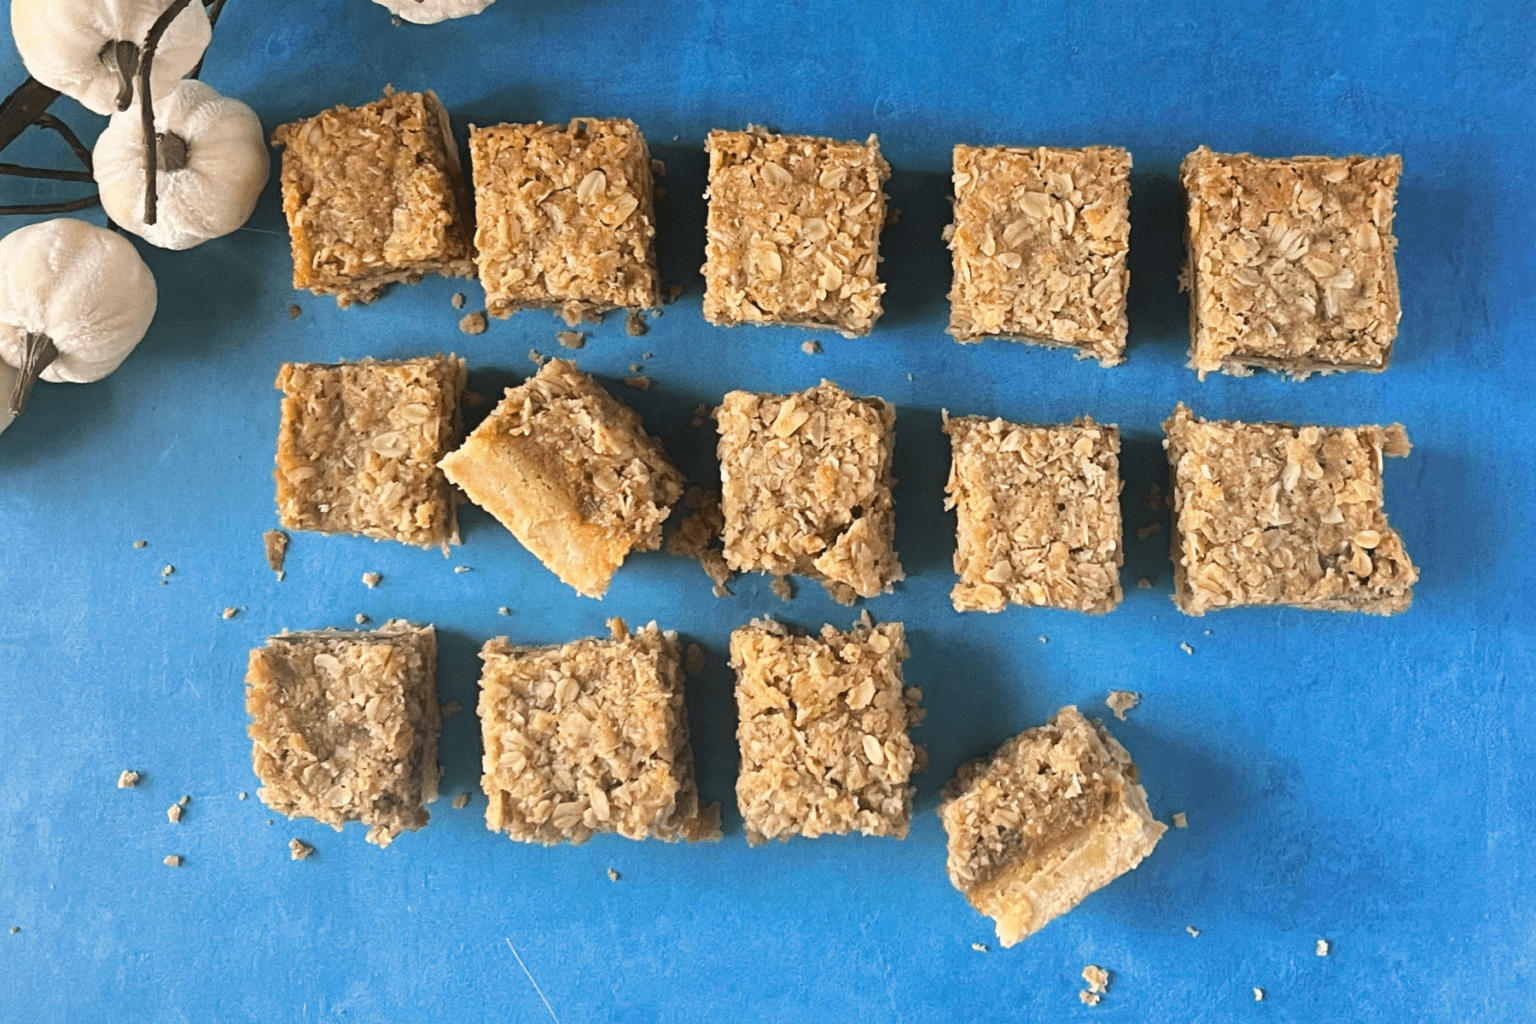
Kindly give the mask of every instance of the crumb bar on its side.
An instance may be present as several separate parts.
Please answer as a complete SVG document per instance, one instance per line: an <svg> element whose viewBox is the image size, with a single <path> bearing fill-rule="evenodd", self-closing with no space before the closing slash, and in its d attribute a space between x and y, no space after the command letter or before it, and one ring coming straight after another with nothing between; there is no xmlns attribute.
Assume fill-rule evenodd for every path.
<svg viewBox="0 0 1536 1024"><path fill-rule="evenodd" d="M881 313L880 297L885 287L877 278L879 236L886 217L885 181L890 173L873 134L863 143L774 133L752 126L745 131L711 131L705 142L709 163L704 316L713 325L780 324L835 328L848 337L867 334Z"/></svg>
<svg viewBox="0 0 1536 1024"><path fill-rule="evenodd" d="M253 745L253 768L263 784L257 795L269 808L289 816L314 818L339 830L346 821L359 821L369 826L368 841L385 847L403 830L417 830L430 820L425 806L438 796L437 744L441 721L435 682L436 637L433 627L392 620L373 633L330 630L279 634L249 654L245 704L252 721L248 729Z"/></svg>
<svg viewBox="0 0 1536 1024"><path fill-rule="evenodd" d="M1174 499L1173 528L1174 600L1182 612L1199 616L1209 610L1244 605L1282 604L1317 610L1361 611L1386 615L1407 610L1419 574L1383 511L1382 457L1407 455L1411 448L1403 426L1326 427L1199 420L1181 403L1164 426Z"/></svg>
<svg viewBox="0 0 1536 1024"><path fill-rule="evenodd" d="M1202 377L1215 370L1240 376L1263 367L1303 378L1314 372L1385 369L1401 314L1393 231L1395 191L1401 174L1401 156L1333 158L1319 155L1267 160L1247 154L1217 154L1202 146L1184 159L1180 177L1187 194L1187 259L1182 283L1190 290L1191 364Z"/></svg>
<svg viewBox="0 0 1536 1024"><path fill-rule="evenodd" d="M944 429L951 439L953 457L944 507L958 511L955 569L960 578L950 595L956 611L1000 611L1007 604L1050 606L1100 614L1112 610L1123 596L1118 573L1124 556L1121 527L1118 428L1083 417L1071 425L1034 426L978 417L950 418L945 412Z"/></svg>
<svg viewBox="0 0 1536 1024"><path fill-rule="evenodd" d="M661 305L653 242L655 231L653 174L649 151L639 128L629 120L578 118L565 125L530 124L470 129L470 150L476 202L478 266L490 316L505 317L522 307L553 307L573 326L590 313Z"/></svg>
<svg viewBox="0 0 1536 1024"><path fill-rule="evenodd" d="M870 624L867 614L847 633L825 625L819 636L795 636L773 620L758 620L731 633L731 664L737 675L738 738L741 761L736 791L749 842L851 832L905 838L909 828L912 797L911 775L924 767L925 753L911 742L907 731L921 720L920 690L903 686L901 663L908 655L902 623Z"/></svg>
<svg viewBox="0 0 1536 1024"><path fill-rule="evenodd" d="M1097 720L1086 720L1075 707L1067 706L1048 723L1011 738L989 757L962 766L944 791L944 802L937 808L948 838L947 869L951 881L979 911L994 919L1001 945L1011 946L1077 905L1083 898L1140 864L1167 829L1153 817L1129 754Z"/></svg>
<svg viewBox="0 0 1536 1024"><path fill-rule="evenodd" d="M584 639L554 647L518 647L499 637L483 645L479 705L484 747L482 786L488 798L487 826L518 840L546 844L584 842L598 832L616 832L628 838L700 841L720 839L719 804L699 807L676 633L660 631L653 622L631 635L622 619L611 619L612 639Z"/></svg>
<svg viewBox="0 0 1536 1024"><path fill-rule="evenodd" d="M1070 149L956 146L953 153L954 221L948 236L954 262L949 333L963 343L994 336L1076 348L1080 357L1094 357L1107 367L1123 361L1127 332L1130 153L1112 146Z"/></svg>
<svg viewBox="0 0 1536 1024"><path fill-rule="evenodd" d="M904 578L893 544L894 520L892 462L895 408L880 398L855 398L831 382L825 380L815 388L784 396L735 391L726 394L715 414L718 423L725 558L731 570L801 575L822 580L830 594L843 603L889 591L893 582Z"/></svg>
<svg viewBox="0 0 1536 1024"><path fill-rule="evenodd" d="M384 98L360 107L337 106L308 119L280 126L272 135L273 144L283 148L281 186L294 263L294 288L335 295L340 306L373 301L393 281L415 282L428 273L468 277L474 273L469 198L447 114L433 92L405 93L386 88Z"/></svg>
<svg viewBox="0 0 1536 1024"><path fill-rule="evenodd" d="M522 385L507 390L505 398L458 449L441 458L445 476L502 523L559 578L587 597L601 597L630 550L653 551L661 545L662 525L683 490L683 479L656 440L645 432L639 416L568 361L553 358Z"/></svg>
<svg viewBox="0 0 1536 1024"><path fill-rule="evenodd" d="M275 386L284 393L276 457L276 498L281 524L290 529L359 534L426 547L457 543L456 494L436 464L462 436L461 401L467 376L463 359L439 355L403 361L363 361L334 364L286 363L280 369Z"/></svg>

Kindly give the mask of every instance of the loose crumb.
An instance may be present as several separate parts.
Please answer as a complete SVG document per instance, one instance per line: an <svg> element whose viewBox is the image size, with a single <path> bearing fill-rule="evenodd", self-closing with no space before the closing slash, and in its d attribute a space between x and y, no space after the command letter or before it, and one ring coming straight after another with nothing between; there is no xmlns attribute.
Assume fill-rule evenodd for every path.
<svg viewBox="0 0 1536 1024"><path fill-rule="evenodd" d="M1038 640L1041 644L1045 644L1049 643L1049 638L1043 635L1038 636Z"/></svg>
<svg viewBox="0 0 1536 1024"><path fill-rule="evenodd" d="M1252 989L1255 1002L1262 1001L1265 997L1265 991L1257 986Z"/></svg>
<svg viewBox="0 0 1536 1024"><path fill-rule="evenodd" d="M269 566L277 575L279 580L283 579L286 553L289 542L289 536L281 530L274 529L264 532L263 539L266 560Z"/></svg>
<svg viewBox="0 0 1536 1024"><path fill-rule="evenodd" d="M1201 934L1200 930L1191 925L1186 925L1186 932L1192 937L1197 937Z"/></svg>
<svg viewBox="0 0 1536 1024"><path fill-rule="evenodd" d="M450 302L451 306L455 309L462 309L466 301L466 296L461 292L457 292L451 297Z"/></svg>
<svg viewBox="0 0 1536 1024"><path fill-rule="evenodd" d="M463 565L454 566L453 572L456 574L463 574L472 571L471 567Z"/></svg>
<svg viewBox="0 0 1536 1024"><path fill-rule="evenodd" d="M450 803L451 807L456 810L463 809L468 803L470 798L468 793L460 793L454 797Z"/></svg>
<svg viewBox="0 0 1536 1024"><path fill-rule="evenodd" d="M183 807L179 804L173 804L167 809L166 814L170 823L179 823L183 815Z"/></svg>
<svg viewBox="0 0 1536 1024"><path fill-rule="evenodd" d="M792 585L786 577L778 576L774 576L770 585L770 590L783 601L790 601L794 596L794 590Z"/></svg>
<svg viewBox="0 0 1536 1024"><path fill-rule="evenodd" d="M222 610L221 617L225 620L229 620L234 618L238 613L239 608L233 607L227 607Z"/></svg>
<svg viewBox="0 0 1536 1024"><path fill-rule="evenodd" d="M709 407L703 404L698 404L693 411L690 426L695 429L702 428L705 421L709 416Z"/></svg>
<svg viewBox="0 0 1536 1024"><path fill-rule="evenodd" d="M171 575L175 572L174 566L167 564L162 569L160 575L163 577L167 577Z"/></svg>
<svg viewBox="0 0 1536 1024"><path fill-rule="evenodd" d="M500 606L498 609L498 614L504 616L508 616L512 613L508 606Z"/></svg>
<svg viewBox="0 0 1536 1024"><path fill-rule="evenodd" d="M643 365L637 362L629 365L629 371L632 373L641 373L644 369Z"/></svg>
<svg viewBox="0 0 1536 1024"><path fill-rule="evenodd" d="M1079 998L1082 1003L1089 1006L1097 1006L1101 999L1101 995L1088 990L1083 990L1079 992Z"/></svg>
<svg viewBox="0 0 1536 1024"><path fill-rule="evenodd" d="M1316 956L1321 957L1325 957L1329 955L1331 947L1329 941L1321 938L1316 941L1315 952Z"/></svg>
<svg viewBox="0 0 1536 1024"><path fill-rule="evenodd" d="M989 952L989 948L986 944L980 943L972 943L971 947L975 952L985 953Z"/></svg>
<svg viewBox="0 0 1536 1024"><path fill-rule="evenodd" d="M354 622L360 625L364 624L370 621L369 617L365 614L359 613L354 616Z"/></svg>
<svg viewBox="0 0 1536 1024"><path fill-rule="evenodd" d="M473 312L461 318L458 327L461 332L468 335L478 335L484 333L488 326L486 317L483 312Z"/></svg>
<svg viewBox="0 0 1536 1024"><path fill-rule="evenodd" d="M1152 585L1151 580L1145 577L1138 578L1137 584L1138 588L1145 589L1151 589Z"/></svg>
<svg viewBox="0 0 1536 1024"><path fill-rule="evenodd" d="M684 290L680 284L667 284L666 291L665 302L669 304L674 303Z"/></svg>
<svg viewBox="0 0 1536 1024"><path fill-rule="evenodd" d="M895 225L900 223L902 216L902 212L900 208L890 207L887 210L884 222L887 225Z"/></svg>
<svg viewBox="0 0 1536 1024"><path fill-rule="evenodd" d="M696 676L702 672L705 664L705 656L702 647L696 643L690 643L686 649L685 670L689 676Z"/></svg>
<svg viewBox="0 0 1536 1024"><path fill-rule="evenodd" d="M1124 721L1126 712L1131 710L1139 704L1140 697L1138 693L1119 690L1110 690L1105 702L1119 720Z"/></svg>
<svg viewBox="0 0 1536 1024"><path fill-rule="evenodd" d="M641 375L625 377L625 384L630 387L638 390L645 391L650 390L651 382L647 376Z"/></svg>
<svg viewBox="0 0 1536 1024"><path fill-rule="evenodd" d="M913 373L908 372L907 377L908 381L913 381L914 377Z"/></svg>
<svg viewBox="0 0 1536 1024"><path fill-rule="evenodd" d="M183 795L178 802L179 805L184 807L190 804L192 798L188 795Z"/></svg>
<svg viewBox="0 0 1536 1024"><path fill-rule="evenodd" d="M363 583L370 589L376 588L382 580L382 575L376 572L365 572L361 578Z"/></svg>
<svg viewBox="0 0 1536 1024"><path fill-rule="evenodd" d="M1137 533L1138 538L1144 540L1162 531L1162 524L1158 522L1153 522L1138 528Z"/></svg>
<svg viewBox="0 0 1536 1024"><path fill-rule="evenodd" d="M1147 507L1155 509L1163 506L1164 498L1160 486L1154 483L1150 487L1149 491L1145 499L1145 503Z"/></svg>
<svg viewBox="0 0 1536 1024"><path fill-rule="evenodd" d="M174 867L180 867L183 863L183 858L178 855L168 855L163 859L163 863L167 866Z"/></svg>
<svg viewBox="0 0 1536 1024"><path fill-rule="evenodd" d="M633 337L644 336L649 328L639 311L632 311L627 315L625 326L626 334Z"/></svg>
<svg viewBox="0 0 1536 1024"><path fill-rule="evenodd" d="M117 788L123 789L136 787L141 780L142 776L140 772L129 770L123 770L120 774L117 781Z"/></svg>
<svg viewBox="0 0 1536 1024"><path fill-rule="evenodd" d="M290 840L289 847L291 860L300 861L307 859L314 852L314 847L300 839L295 837Z"/></svg>
<svg viewBox="0 0 1536 1024"><path fill-rule="evenodd" d="M243 801L248 799L248 793L245 791L240 791L237 795L239 800Z"/></svg>
<svg viewBox="0 0 1536 1024"><path fill-rule="evenodd" d="M527 358L538 367L543 367L549 359L536 349L530 348L528 352Z"/></svg>
<svg viewBox="0 0 1536 1024"><path fill-rule="evenodd" d="M622 876L618 871L612 868L608 868L606 873L610 881L615 882L619 881Z"/></svg>
<svg viewBox="0 0 1536 1024"><path fill-rule="evenodd" d="M302 308L296 304L290 304L287 308L287 312L291 320L292 319L297 319L302 313Z"/></svg>
<svg viewBox="0 0 1536 1024"><path fill-rule="evenodd" d="M14 934L18 934L22 929L18 926L14 926L14 925L10 927L10 933L14 935Z"/></svg>
<svg viewBox="0 0 1536 1024"><path fill-rule="evenodd" d="M1212 635L1212 631L1208 629L1203 631L1205 636L1210 636Z"/></svg>
<svg viewBox="0 0 1536 1024"><path fill-rule="evenodd" d="M461 702L455 699L444 703L440 705L440 715L445 718L458 713L462 710L462 706Z"/></svg>
<svg viewBox="0 0 1536 1024"><path fill-rule="evenodd" d="M1181 642L1179 646L1182 651L1188 655L1193 655L1194 649L1191 645L1186 642Z"/></svg>
<svg viewBox="0 0 1536 1024"><path fill-rule="evenodd" d="M642 359L649 360L654 358L654 352L646 351L642 353Z"/></svg>
<svg viewBox="0 0 1536 1024"><path fill-rule="evenodd" d="M802 351L807 354L820 354L823 350L822 344L817 340L812 339L804 342L800 346Z"/></svg>
<svg viewBox="0 0 1536 1024"><path fill-rule="evenodd" d="M133 541L133 547L136 549L144 549L147 545L147 541L142 539Z"/></svg>
<svg viewBox="0 0 1536 1024"><path fill-rule="evenodd" d="M556 336L558 342L562 347L573 350L582 348L585 343L585 339L582 333L574 331L559 331Z"/></svg>
<svg viewBox="0 0 1536 1024"><path fill-rule="evenodd" d="M1187 817L1185 812L1174 812L1171 817L1175 828L1187 828Z"/></svg>
<svg viewBox="0 0 1536 1024"><path fill-rule="evenodd" d="M1093 993L1100 993L1107 992L1110 979L1109 971L1096 965L1091 964L1084 967L1080 975L1089 987L1089 991Z"/></svg>

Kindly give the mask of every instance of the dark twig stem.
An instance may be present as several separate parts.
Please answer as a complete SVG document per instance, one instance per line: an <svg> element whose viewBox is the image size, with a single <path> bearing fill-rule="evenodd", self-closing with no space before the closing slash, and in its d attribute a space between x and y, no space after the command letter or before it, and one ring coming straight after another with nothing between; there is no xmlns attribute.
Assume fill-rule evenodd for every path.
<svg viewBox="0 0 1536 1024"><path fill-rule="evenodd" d="M0 175L38 179L78 182L92 182L94 178L90 171L79 171L45 168L36 168L0 162Z"/></svg>
<svg viewBox="0 0 1536 1024"><path fill-rule="evenodd" d="M227 0L203 0L208 16L211 30L215 27L220 14ZM207 52L199 60L187 77L194 79L199 78Z"/></svg>
<svg viewBox="0 0 1536 1024"><path fill-rule="evenodd" d="M29 77L0 104L0 150L6 148L28 127L34 124L60 94L55 90Z"/></svg>
<svg viewBox="0 0 1536 1024"><path fill-rule="evenodd" d="M70 213L99 205L99 195L93 195L77 200L55 203L0 206L0 216Z"/></svg>
<svg viewBox="0 0 1536 1024"><path fill-rule="evenodd" d="M41 113L34 122L36 126L57 132L63 139L88 172L94 171L91 153L68 126L58 118L48 113Z"/></svg>
<svg viewBox="0 0 1536 1024"><path fill-rule="evenodd" d="M22 414L29 394L42 372L58 358L60 354L53 341L42 333L28 332L24 334L22 360L16 381L9 399L9 410L13 418Z"/></svg>
<svg viewBox="0 0 1536 1024"><path fill-rule="evenodd" d="M188 5L191 0L174 0L151 26L141 52L139 71L139 95L142 117L142 129L145 140L146 170L146 185L144 223L152 226L157 221L157 136L155 131L151 77L154 56L159 43L172 22Z"/></svg>

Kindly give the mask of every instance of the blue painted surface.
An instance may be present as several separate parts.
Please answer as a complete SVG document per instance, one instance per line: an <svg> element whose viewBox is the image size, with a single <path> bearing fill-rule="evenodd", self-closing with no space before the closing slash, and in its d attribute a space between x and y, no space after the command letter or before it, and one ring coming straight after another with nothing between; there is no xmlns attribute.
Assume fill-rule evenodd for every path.
<svg viewBox="0 0 1536 1024"><path fill-rule="evenodd" d="M554 318L530 311L467 338L448 299L466 284L433 279L352 311L292 290L275 184L246 230L185 254L144 250L162 291L152 333L117 374L93 386L43 385L0 445L0 1020L54 1022L547 1020L513 947L562 1021L823 1020L1521 1021L1536 1013L1531 614L1525 558L1533 546L1528 428L1532 374L1533 4L1526 2L1304 4L669 2L501 1L480 17L430 28L400 26L365 1L230 3L208 54L207 81L253 104L269 128L333 103L370 100L384 83L439 91L457 125L615 114L636 119L670 170L658 209L662 271L686 291L641 340L626 337L620 316L592 330L578 363L613 383L642 361L656 384L644 395L618 387L686 470L707 466L712 438L689 428L690 409L731 389L804 388L823 376L898 404L898 545L909 581L869 610L909 624L909 681L925 688L930 759L908 841L832 838L747 849L731 801L735 761L728 631L765 612L808 627L852 618L807 584L785 605L756 577L717 601L696 565L658 554L632 558L601 605L566 591L485 514L471 508L454 558L364 540L295 533L285 582L265 568L259 534L274 524L271 476L279 362L459 351L485 394L530 372L526 350L556 351ZM438 624L441 697L474 707L477 645L497 633L537 643L600 633L605 616L660 620L707 648L709 669L688 688L702 790L728 806L725 843L691 848L600 838L581 848L522 847L484 830L482 795L381 852L347 832L272 817L255 799L242 699L245 652L277 629L350 625L358 612ZM1398 226L1404 318L1392 369L1379 376L1198 381L1185 368L1185 303L1174 287L1180 254L1177 162L1197 144L1268 154L1402 152ZM1135 528L1166 519L1140 499L1163 474L1159 423L1181 399L1206 416L1407 424L1416 449L1386 469L1387 509L1424 574L1412 612L1394 620L1254 609L1189 620L1172 608L1165 533L1138 541ZM946 337L948 151L957 143L1123 144L1134 152L1130 361L1113 371L1019 344L959 347ZM973 952L992 933L945 879L937 794L955 766L1070 702L1099 713L1109 687L1141 691L1143 704L1112 729L1138 759L1156 813L1188 812L1143 866L1012 951ZM797 330L716 330L700 319L705 131L750 122L845 138L879 132L901 221L884 234L887 315L863 341ZM1106 619L1032 610L961 617L948 608L953 521L939 506L948 462L939 409L1048 422L1090 413L1126 434L1127 599ZM445 796L476 790L480 749L468 710L444 726ZM1092 961L1114 971L1112 991L1095 1010L1078 1005L1079 970ZM65 161L61 146L30 137L6 158ZM56 108L90 141L101 123L65 101ZM58 193L7 178L4 201ZM0 50L0 83L22 77L8 39ZM309 863L288 861L291 836L317 846ZM146 773L137 791L114 788L123 767ZM163 813L183 793L194 799L179 826Z"/></svg>

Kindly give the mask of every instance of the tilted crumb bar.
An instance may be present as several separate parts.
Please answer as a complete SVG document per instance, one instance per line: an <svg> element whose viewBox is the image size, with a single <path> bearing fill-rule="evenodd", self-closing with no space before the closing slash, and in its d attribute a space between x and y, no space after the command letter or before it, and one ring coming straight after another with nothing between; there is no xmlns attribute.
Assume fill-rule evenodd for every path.
<svg viewBox="0 0 1536 1024"><path fill-rule="evenodd" d="M456 494L436 464L462 436L461 401L467 377L463 359L439 355L403 361L363 361L334 364L288 363L281 367L275 385L284 394L276 456L276 499L281 525L290 529L359 534L426 547L457 543Z"/></svg>
<svg viewBox="0 0 1536 1024"><path fill-rule="evenodd" d="M280 634L250 653L245 683L255 772L263 784L257 795L270 809L289 816L312 818L340 830L344 822L359 821L369 826L368 841L384 847L402 831L419 829L430 820L426 805L438 797L437 745L441 721L435 682L436 638L434 628L393 619L372 633L331 630Z"/></svg>
<svg viewBox="0 0 1536 1024"><path fill-rule="evenodd" d="M559 578L587 597L602 597L614 573L631 550L651 551L660 547L663 523L683 491L683 479L656 440L645 432L639 416L566 360L552 359L522 385L507 390L505 398L458 449L441 458L442 471L476 503L492 514Z"/></svg>
<svg viewBox="0 0 1536 1024"><path fill-rule="evenodd" d="M903 686L901 663L909 656L902 623L870 624L867 614L846 633L825 625L819 636L795 636L773 620L758 620L731 633L731 664L737 675L738 739L741 759L736 794L749 842L856 832L904 839L909 829L913 788L909 778L925 765L925 753L911 742L907 731L921 720L921 690Z"/></svg>
<svg viewBox="0 0 1536 1024"><path fill-rule="evenodd" d="M1044 726L1029 729L1009 740L989 757L963 765L944 790L944 801L938 809L948 839L946 867L951 881L979 911L994 919L1001 945L1010 947L1077 905L1082 899L1138 865L1151 852L1167 827L1153 817L1129 754L1097 720L1088 720L1069 705Z"/></svg>
<svg viewBox="0 0 1536 1024"><path fill-rule="evenodd" d="M486 291L487 313L502 318L523 307L554 307L573 325L590 313L661 305L653 243L655 231L654 190L650 153L638 127L629 120L578 118L565 125L532 124L470 129L470 154L475 187L479 278Z"/></svg>
<svg viewBox="0 0 1536 1024"><path fill-rule="evenodd" d="M765 572L777 576L798 574L821 580L833 597L844 603L890 591L893 582L904 578L893 544L894 519L892 463L895 409L881 398L856 398L826 380L813 389L783 396L734 391L726 394L715 415L718 422L725 560L732 570Z"/></svg>
<svg viewBox="0 0 1536 1024"><path fill-rule="evenodd" d="M415 282L428 273L468 277L474 273L468 193L447 113L433 93L396 92L386 86L384 98L360 107L338 106L305 120L279 126L272 135L272 144L284 148L280 183L294 261L294 288L335 295L339 306L375 300L391 282Z"/></svg>
<svg viewBox="0 0 1536 1024"><path fill-rule="evenodd" d="M488 798L486 825L517 840L546 844L584 842L598 832L616 832L628 838L700 841L720 839L719 804L699 807L676 634L659 630L653 622L631 635L622 619L610 619L611 639L585 639L553 647L518 647L499 637L483 645L479 705L484 747L482 786Z"/></svg>
<svg viewBox="0 0 1536 1024"><path fill-rule="evenodd" d="M879 236L887 213L883 185L890 173L873 134L863 143L804 136L773 134L755 125L744 131L711 131L704 144L709 157L707 233L703 313L707 321L716 325L781 324L835 328L848 337L867 334L881 314L880 297L886 287L877 280Z"/></svg>
<svg viewBox="0 0 1536 1024"><path fill-rule="evenodd" d="M1103 146L1076 149L956 146L953 154L954 222L948 234L954 264L949 331L961 343L997 337L1075 348L1081 358L1094 357L1107 367L1123 361L1127 332L1130 153L1123 149Z"/></svg>
<svg viewBox="0 0 1536 1024"><path fill-rule="evenodd" d="M951 438L952 462L944 507L958 511L955 569L960 578L950 595L956 611L1001 611L1006 604L1050 606L1100 614L1112 610L1123 597L1118 572L1123 561L1117 428L1084 417L1070 425L1034 426L978 417L951 418L944 413L944 430Z"/></svg>
<svg viewBox="0 0 1536 1024"><path fill-rule="evenodd" d="M1286 604L1313 610L1363 611L1383 615L1405 611L1419 574L1383 511L1382 457L1407 455L1412 448L1402 426L1323 427L1199 420L1181 403L1164 425L1174 500L1173 526L1174 600L1182 612L1198 616L1209 610L1244 605Z"/></svg>
<svg viewBox="0 0 1536 1024"><path fill-rule="evenodd" d="M1191 293L1191 364L1202 376L1217 371L1243 376L1256 367L1277 370L1301 379L1314 372L1385 369L1397 331L1401 310L1392 231L1395 193L1402 167L1400 156L1302 157L1266 160L1247 154L1217 154L1202 146L1184 159L1180 176L1188 197L1184 283Z"/></svg>

